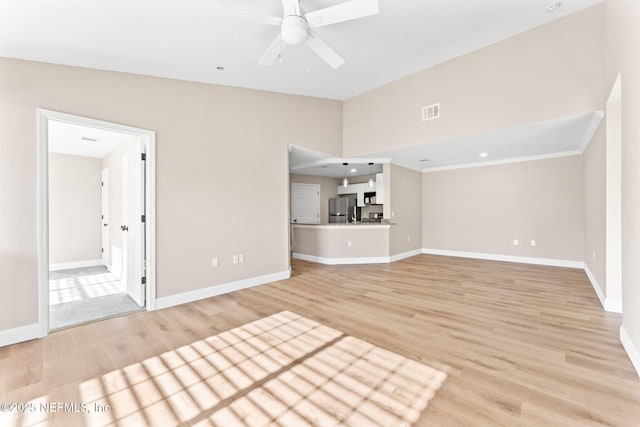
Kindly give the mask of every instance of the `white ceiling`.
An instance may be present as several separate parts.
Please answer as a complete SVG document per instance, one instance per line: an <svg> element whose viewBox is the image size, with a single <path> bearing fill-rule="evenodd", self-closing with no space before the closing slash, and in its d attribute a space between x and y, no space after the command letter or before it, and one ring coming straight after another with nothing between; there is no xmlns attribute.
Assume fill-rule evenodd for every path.
<svg viewBox="0 0 640 427"><path fill-rule="evenodd" d="M528 30L602 1L598 0L562 0L562 7L548 15L544 9L559 0L445 0L437 1L415 0L380 0L380 15L319 28L316 32L348 62L334 71L305 46L290 47L284 52L283 61L270 67L257 66L257 62L280 30L276 27L252 23L235 22L223 17L215 9L206 8L204 0L105 0L9 0L0 2L0 56L93 68L336 99L346 99L418 71ZM280 16L282 7L280 0L213 0L221 5ZM301 5L308 12L340 3L340 0L302 0Z"/></svg>
<svg viewBox="0 0 640 427"><path fill-rule="evenodd" d="M421 145L368 154L364 159L343 159L299 147L290 147L290 171L296 174L325 176L339 178L344 176L344 168L341 163L360 164L365 172L353 175L368 175L367 162L371 161L376 163L391 162L418 171L431 171L464 166L476 166L502 163L510 161L532 159L562 155L574 155L582 153L592 138L603 117L601 111L581 115L540 122L479 135L472 135L454 139L443 140ZM487 154L481 158L481 153Z"/></svg>
<svg viewBox="0 0 640 427"><path fill-rule="evenodd" d="M122 143L138 138L128 134L53 120L48 120L48 148L49 152L73 155L85 157L102 158L108 154L116 147Z"/></svg>

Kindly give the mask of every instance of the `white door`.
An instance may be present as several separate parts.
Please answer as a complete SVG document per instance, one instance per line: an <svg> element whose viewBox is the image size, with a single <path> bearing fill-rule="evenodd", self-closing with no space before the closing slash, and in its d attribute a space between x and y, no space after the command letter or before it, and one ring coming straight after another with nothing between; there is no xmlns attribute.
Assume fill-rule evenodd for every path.
<svg viewBox="0 0 640 427"><path fill-rule="evenodd" d="M316 224L320 223L320 185L316 184L310 184L292 183L291 198L291 220L293 223L312 224Z"/></svg>
<svg viewBox="0 0 640 427"><path fill-rule="evenodd" d="M110 269L109 252L109 169L104 169L101 173L101 210L102 232L102 263Z"/></svg>
<svg viewBox="0 0 640 427"><path fill-rule="evenodd" d="M142 157L143 150L142 143L137 143L131 147L123 158L122 176L123 180L122 220L122 281L125 282L128 294L140 306L145 306L145 245L145 225L143 218L145 211L144 199L145 195L144 164Z"/></svg>

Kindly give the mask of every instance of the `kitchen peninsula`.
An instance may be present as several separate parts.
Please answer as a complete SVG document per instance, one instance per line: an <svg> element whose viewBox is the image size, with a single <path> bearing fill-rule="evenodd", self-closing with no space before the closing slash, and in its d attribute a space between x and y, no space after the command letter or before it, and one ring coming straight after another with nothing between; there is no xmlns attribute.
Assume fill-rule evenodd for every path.
<svg viewBox="0 0 640 427"><path fill-rule="evenodd" d="M293 258L329 264L390 263L390 248L389 244L391 224L385 223L359 223L355 224L291 224L291 237Z"/></svg>

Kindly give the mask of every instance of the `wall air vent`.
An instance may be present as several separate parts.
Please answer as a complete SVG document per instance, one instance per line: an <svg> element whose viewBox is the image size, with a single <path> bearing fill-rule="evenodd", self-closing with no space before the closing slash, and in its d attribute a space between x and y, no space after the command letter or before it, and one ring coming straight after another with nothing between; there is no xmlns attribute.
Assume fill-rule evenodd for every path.
<svg viewBox="0 0 640 427"><path fill-rule="evenodd" d="M422 107L422 121L432 120L435 119L439 118L440 114L440 104L438 103Z"/></svg>

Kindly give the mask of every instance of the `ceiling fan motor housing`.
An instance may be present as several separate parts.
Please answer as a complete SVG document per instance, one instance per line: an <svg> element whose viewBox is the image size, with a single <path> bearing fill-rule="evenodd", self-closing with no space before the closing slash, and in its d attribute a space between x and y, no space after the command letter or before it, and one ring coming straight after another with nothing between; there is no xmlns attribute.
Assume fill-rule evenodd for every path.
<svg viewBox="0 0 640 427"><path fill-rule="evenodd" d="M306 20L299 16L292 15L284 18L281 25L281 36L284 42L289 45L299 45L305 42L308 37L308 28Z"/></svg>

